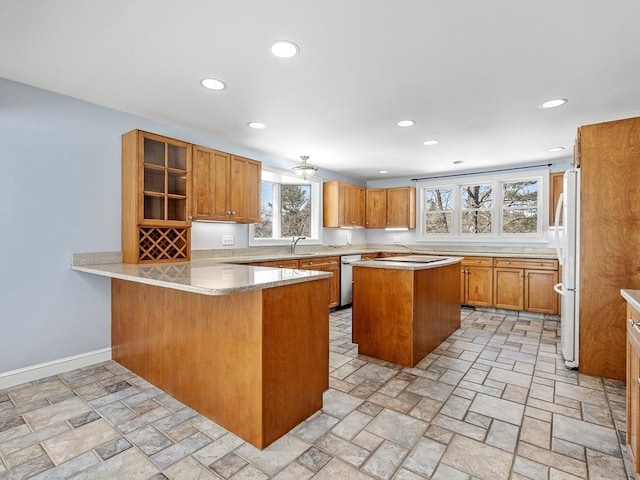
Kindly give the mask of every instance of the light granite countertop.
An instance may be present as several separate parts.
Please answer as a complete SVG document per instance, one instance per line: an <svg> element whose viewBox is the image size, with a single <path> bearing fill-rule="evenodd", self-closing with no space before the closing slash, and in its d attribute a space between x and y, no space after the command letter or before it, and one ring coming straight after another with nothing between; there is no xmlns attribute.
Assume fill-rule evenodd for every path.
<svg viewBox="0 0 640 480"><path fill-rule="evenodd" d="M114 263L87 265L72 265L72 270L119 279L207 295L226 295L253 290L265 289L326 278L330 278L332 273L318 271L238 265L211 259L200 259L187 262L164 264L132 264Z"/></svg>
<svg viewBox="0 0 640 480"><path fill-rule="evenodd" d="M440 267L460 263L463 257L444 257L425 255L412 255L408 256L389 257L386 259L382 259L357 262L353 263L353 266L358 267L391 269L406 270L420 270Z"/></svg>
<svg viewBox="0 0 640 480"><path fill-rule="evenodd" d="M631 305L637 310L640 311L640 290L622 289L621 292L622 297Z"/></svg>

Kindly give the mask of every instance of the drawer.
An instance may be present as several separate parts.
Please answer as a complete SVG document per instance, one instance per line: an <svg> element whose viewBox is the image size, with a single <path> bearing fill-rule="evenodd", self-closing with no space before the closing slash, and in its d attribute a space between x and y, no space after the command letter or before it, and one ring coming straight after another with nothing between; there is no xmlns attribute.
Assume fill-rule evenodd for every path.
<svg viewBox="0 0 640 480"><path fill-rule="evenodd" d="M284 268L299 269L299 264L297 259L286 259L284 260L267 261L258 263L257 265L262 266L269 267Z"/></svg>
<svg viewBox="0 0 640 480"><path fill-rule="evenodd" d="M361 260L364 261L370 260L374 259L378 257L378 254L376 253L372 253L374 254L362 254L361 256Z"/></svg>
<svg viewBox="0 0 640 480"><path fill-rule="evenodd" d="M299 261L300 267L302 269L325 265L339 265L339 257L315 257L308 259L302 259Z"/></svg>
<svg viewBox="0 0 640 480"><path fill-rule="evenodd" d="M520 258L494 258L494 267L511 268L534 269L553 270L558 270L558 261L550 259Z"/></svg>
<svg viewBox="0 0 640 480"><path fill-rule="evenodd" d="M485 266L492 267L494 259L491 257L464 257L462 261L462 266Z"/></svg>

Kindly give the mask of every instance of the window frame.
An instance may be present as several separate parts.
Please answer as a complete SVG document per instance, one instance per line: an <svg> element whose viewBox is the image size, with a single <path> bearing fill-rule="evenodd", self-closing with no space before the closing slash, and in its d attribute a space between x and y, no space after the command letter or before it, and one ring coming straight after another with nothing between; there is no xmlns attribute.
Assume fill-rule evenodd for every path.
<svg viewBox="0 0 640 480"><path fill-rule="evenodd" d="M323 182L322 178L314 176L305 180L288 171L264 165L262 167L262 179L260 187L262 189L262 183L272 183L278 185L286 184L307 185L311 185L311 236L299 241L298 244L315 245L322 245L322 186ZM250 224L248 231L248 244L250 247L263 246L279 246L291 244L291 237L269 238L255 238L255 224ZM285 183L275 180L282 179L282 177L289 178L295 181ZM274 223L282 221L279 213L277 220L274 218ZM279 197L280 188L276 188L279 193L275 194ZM280 207L276 211L281 212ZM262 211L262 200L261 202L261 213Z"/></svg>
<svg viewBox="0 0 640 480"><path fill-rule="evenodd" d="M422 243L439 243L443 241L465 243L548 243L549 200L548 196L549 188L549 170L539 168L512 172L452 176L426 180L418 181L416 185L419 201L417 211L418 218L416 236L416 241ZM520 182L534 180L538 182L537 223L537 231L533 233L514 234L510 233L501 233L503 226L503 203L503 185L507 183ZM462 226L462 187L472 185L484 185L490 183L492 187L491 228L491 233L475 234L463 234L461 230ZM453 188L453 208L452 233L425 233L426 223L425 192L438 188Z"/></svg>

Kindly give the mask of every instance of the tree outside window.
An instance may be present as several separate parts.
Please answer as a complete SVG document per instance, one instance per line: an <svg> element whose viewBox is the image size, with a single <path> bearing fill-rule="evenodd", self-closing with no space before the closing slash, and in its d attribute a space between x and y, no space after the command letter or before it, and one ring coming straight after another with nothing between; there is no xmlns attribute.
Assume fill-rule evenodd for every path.
<svg viewBox="0 0 640 480"><path fill-rule="evenodd" d="M261 222L254 227L254 238L285 238L295 236L311 237L311 214L312 210L311 195L311 185L278 184L269 182L263 182L261 193L262 197L261 216ZM279 211L279 216L273 216Z"/></svg>
<svg viewBox="0 0 640 480"><path fill-rule="evenodd" d="M465 185L461 187L462 198L461 221L462 229L461 234L491 234L492 212L492 184L484 184L482 185Z"/></svg>
<svg viewBox="0 0 640 480"><path fill-rule="evenodd" d="M528 181L505 182L502 184L503 188L502 217L502 232L510 234L533 234L537 232L538 228L538 181L532 180Z"/></svg>
<svg viewBox="0 0 640 480"><path fill-rule="evenodd" d="M453 207L454 209L453 187L441 187L432 189L425 189L424 195L425 234L448 234L453 233Z"/></svg>

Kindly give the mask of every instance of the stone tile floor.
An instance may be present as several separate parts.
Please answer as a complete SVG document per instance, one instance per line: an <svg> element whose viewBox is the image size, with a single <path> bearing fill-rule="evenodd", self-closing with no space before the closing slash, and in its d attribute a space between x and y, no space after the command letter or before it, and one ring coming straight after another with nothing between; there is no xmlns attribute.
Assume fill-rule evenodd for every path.
<svg viewBox="0 0 640 480"><path fill-rule="evenodd" d="M185 406L116 363L107 362L0 391L0 479L217 479L340 480L344 479L449 480L465 479L512 480L627 479L627 453L623 446L625 434L625 383L579 374L564 367L559 351L559 323L463 310L461 328L414 368L406 368L357 355L357 345L351 343L351 310L333 312L330 317L330 388L324 395L324 408L262 452Z"/></svg>

